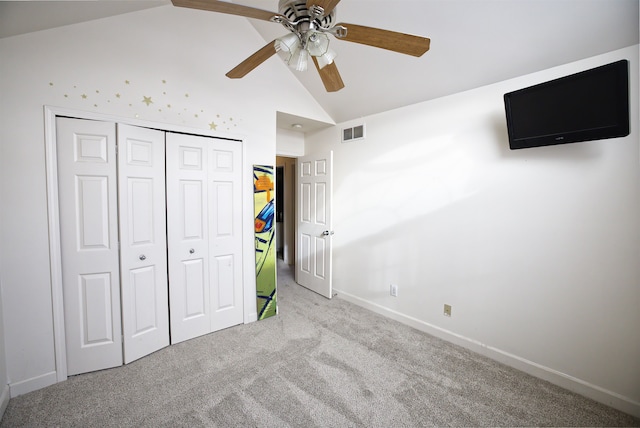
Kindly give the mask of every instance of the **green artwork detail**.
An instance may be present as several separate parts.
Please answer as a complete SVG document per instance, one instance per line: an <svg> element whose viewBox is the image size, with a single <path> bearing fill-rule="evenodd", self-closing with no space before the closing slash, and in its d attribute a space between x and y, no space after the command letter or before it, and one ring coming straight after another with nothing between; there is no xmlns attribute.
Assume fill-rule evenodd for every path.
<svg viewBox="0 0 640 428"><path fill-rule="evenodd" d="M259 321L277 314L276 286L275 221L275 199L274 170L273 166L254 165L254 215L256 270L257 310Z"/></svg>

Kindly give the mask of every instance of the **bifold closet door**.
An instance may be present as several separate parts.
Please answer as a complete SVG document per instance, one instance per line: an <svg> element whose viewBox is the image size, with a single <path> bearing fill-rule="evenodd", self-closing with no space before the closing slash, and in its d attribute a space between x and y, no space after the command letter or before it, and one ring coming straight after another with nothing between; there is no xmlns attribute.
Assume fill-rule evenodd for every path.
<svg viewBox="0 0 640 428"><path fill-rule="evenodd" d="M180 134L166 133L167 159L167 206L169 263L171 342L176 343L238 324L243 322L241 213L241 145L237 142Z"/></svg>
<svg viewBox="0 0 640 428"><path fill-rule="evenodd" d="M57 118L58 191L67 367L68 374L72 375L122 365L169 345L164 166L164 132L104 122L64 118Z"/></svg>
<svg viewBox="0 0 640 428"><path fill-rule="evenodd" d="M111 123L63 118L58 118L56 123L57 135L58 187L66 350L68 376L122 365L122 354L118 241L116 154L116 125Z"/></svg>
<svg viewBox="0 0 640 428"><path fill-rule="evenodd" d="M119 124L117 128L118 145L119 223L121 249L120 259L122 308L124 351L124 364L128 363L169 345L169 315L166 236L165 175L165 132L156 130Z"/></svg>

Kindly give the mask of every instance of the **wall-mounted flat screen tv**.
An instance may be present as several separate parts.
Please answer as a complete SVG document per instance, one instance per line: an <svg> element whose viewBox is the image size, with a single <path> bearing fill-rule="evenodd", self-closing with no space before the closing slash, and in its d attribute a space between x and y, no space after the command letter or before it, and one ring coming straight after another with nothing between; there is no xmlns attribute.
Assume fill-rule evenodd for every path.
<svg viewBox="0 0 640 428"><path fill-rule="evenodd" d="M510 149L518 149L593 140L629 136L629 95L628 60L622 60L616 62L519 90L505 94L504 99Z"/></svg>

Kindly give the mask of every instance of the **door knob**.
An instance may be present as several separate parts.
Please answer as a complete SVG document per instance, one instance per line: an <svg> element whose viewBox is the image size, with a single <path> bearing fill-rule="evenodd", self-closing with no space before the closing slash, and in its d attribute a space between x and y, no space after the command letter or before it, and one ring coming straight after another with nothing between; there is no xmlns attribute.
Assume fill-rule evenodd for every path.
<svg viewBox="0 0 640 428"><path fill-rule="evenodd" d="M139 256L139 259L143 261L146 260L146 256L143 254Z"/></svg>
<svg viewBox="0 0 640 428"><path fill-rule="evenodd" d="M194 254L195 252L195 251L192 247L189 251L190 254Z"/></svg>
<svg viewBox="0 0 640 428"><path fill-rule="evenodd" d="M330 231L326 230L322 232L322 235L325 236L329 236L334 234L334 231Z"/></svg>

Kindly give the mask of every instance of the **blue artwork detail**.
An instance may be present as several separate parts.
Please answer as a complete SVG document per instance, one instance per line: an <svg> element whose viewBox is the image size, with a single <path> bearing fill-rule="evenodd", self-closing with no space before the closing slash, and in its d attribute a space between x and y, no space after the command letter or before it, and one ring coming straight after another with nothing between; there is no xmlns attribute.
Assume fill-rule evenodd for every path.
<svg viewBox="0 0 640 428"><path fill-rule="evenodd" d="M274 222L275 206L273 198L260 212L255 219L255 233L263 233L271 231Z"/></svg>

